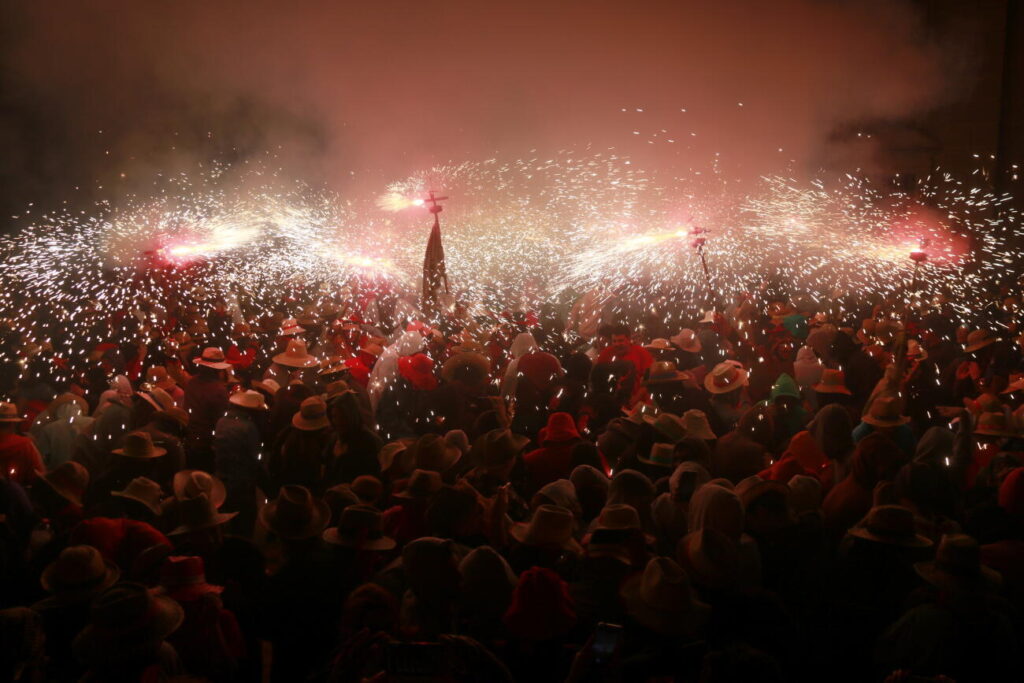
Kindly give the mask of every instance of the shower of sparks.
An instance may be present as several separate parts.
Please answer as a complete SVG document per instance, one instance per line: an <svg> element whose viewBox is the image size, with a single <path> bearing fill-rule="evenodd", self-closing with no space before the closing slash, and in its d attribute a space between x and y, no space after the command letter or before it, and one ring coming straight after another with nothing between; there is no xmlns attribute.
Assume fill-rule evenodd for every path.
<svg viewBox="0 0 1024 683"><path fill-rule="evenodd" d="M226 183L224 168L193 178L182 176L167 180L155 197L99 206L93 215L54 213L0 242L0 317L37 344L57 341L83 355L98 342L116 336L114 311L144 319L146 309L172 298L206 310L216 301L236 301L250 320L277 309L294 316L300 307L330 300L345 310L364 309L367 300L406 299L405 311L415 307L430 216L423 203L429 189L451 196L442 216L442 230L453 296L476 313L536 308L545 303L567 304L588 290L611 293L622 307L654 305L667 316L685 316L709 303L717 307L739 292L777 289L782 294L819 301L847 293L872 293L907 301L914 264L909 253L922 247L928 256L917 272L921 294L948 296L964 318L979 307L979 296L1017 271L1020 223L1006 196L997 196L945 173L926 178L915 197L877 187L860 177L809 183L769 176L742 193L715 172L661 183L621 156L562 152L551 157L440 166L389 185L381 196L348 199L309 187ZM702 248L710 271L705 276L693 238L698 230L707 239Z"/></svg>

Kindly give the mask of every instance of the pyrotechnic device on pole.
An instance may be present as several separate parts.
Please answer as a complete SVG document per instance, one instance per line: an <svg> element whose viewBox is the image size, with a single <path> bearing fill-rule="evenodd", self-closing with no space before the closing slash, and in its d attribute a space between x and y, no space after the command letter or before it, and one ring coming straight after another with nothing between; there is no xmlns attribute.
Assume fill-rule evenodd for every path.
<svg viewBox="0 0 1024 683"><path fill-rule="evenodd" d="M700 259L706 282L711 303L715 304L715 296L710 273L707 263L704 248L709 230L698 226L691 229L690 234L692 238L691 245L697 252Z"/></svg>
<svg viewBox="0 0 1024 683"><path fill-rule="evenodd" d="M910 252L909 257L914 263L914 267L911 288L911 295L916 294L918 289L919 271L921 264L928 260L928 256L925 248L928 243L928 238L922 238L918 247Z"/></svg>
<svg viewBox="0 0 1024 683"><path fill-rule="evenodd" d="M441 296L449 294L449 288L439 222L439 215L444 208L438 203L449 198L445 196L437 197L434 191L429 191L427 198L422 201L421 205L428 205L428 210L434 217L434 221L428 241L425 254L423 272L422 309L424 314L431 320L436 322L440 317L442 311Z"/></svg>

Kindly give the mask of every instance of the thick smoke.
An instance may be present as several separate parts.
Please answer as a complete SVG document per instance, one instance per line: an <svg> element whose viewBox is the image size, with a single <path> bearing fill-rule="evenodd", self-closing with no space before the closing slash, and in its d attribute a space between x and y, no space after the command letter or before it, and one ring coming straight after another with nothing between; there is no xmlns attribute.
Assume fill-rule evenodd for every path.
<svg viewBox="0 0 1024 683"><path fill-rule="evenodd" d="M5 3L0 141L6 149L0 173L5 214L16 213L27 202L77 201L144 189L156 172L168 173L212 160L266 159L289 174L342 189L367 190L434 163L548 152L568 148L615 148L664 168L706 167L714 158L732 173L751 175L783 167L795 172L812 171L826 154L825 143L836 130L878 121L900 121L928 110L949 95L952 67L948 42L923 24L912 3L895 1L755 0L624 2L617 0L482 2L478 0L385 0L363 4L330 0L188 0L156 3L133 0L63 1Z"/></svg>

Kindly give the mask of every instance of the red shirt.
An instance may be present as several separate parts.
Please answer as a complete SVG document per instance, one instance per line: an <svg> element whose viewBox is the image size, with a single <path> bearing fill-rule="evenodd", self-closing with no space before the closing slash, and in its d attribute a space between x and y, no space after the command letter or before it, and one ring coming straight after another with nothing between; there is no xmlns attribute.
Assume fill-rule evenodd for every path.
<svg viewBox="0 0 1024 683"><path fill-rule="evenodd" d="M46 472L42 459L31 438L16 434L0 434L0 468L2 468L2 476L21 484L32 482L36 477L38 472Z"/></svg>

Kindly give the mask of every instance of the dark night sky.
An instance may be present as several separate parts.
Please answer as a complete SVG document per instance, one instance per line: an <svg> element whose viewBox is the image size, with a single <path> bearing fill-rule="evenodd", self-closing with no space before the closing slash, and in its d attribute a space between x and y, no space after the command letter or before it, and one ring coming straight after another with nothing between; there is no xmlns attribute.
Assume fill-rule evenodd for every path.
<svg viewBox="0 0 1024 683"><path fill-rule="evenodd" d="M525 1L515 3L421 0L372 2L232 0L151 3L123 0L28 2L2 0L2 88L0 92L1 208L7 216L32 200L49 206L58 200L112 196L144 186L154 171L187 168L210 158L262 158L270 150L287 173L342 189L376 186L431 164L583 147L617 148L657 167L706 166L717 152L724 167L742 177L789 166L797 174L834 162L890 170L874 145L836 150L833 132L872 125L913 123L967 98L990 58L981 48L1002 3L984 2L989 14L944 16L921 12L925 2L808 0L691 2Z"/></svg>

